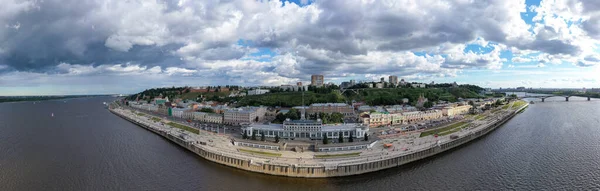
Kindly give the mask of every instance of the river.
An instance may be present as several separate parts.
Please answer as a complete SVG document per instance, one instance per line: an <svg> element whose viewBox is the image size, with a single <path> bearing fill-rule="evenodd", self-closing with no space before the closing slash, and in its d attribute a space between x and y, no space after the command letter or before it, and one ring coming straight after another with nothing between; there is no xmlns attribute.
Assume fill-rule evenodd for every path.
<svg viewBox="0 0 600 191"><path fill-rule="evenodd" d="M557 190L600 189L600 100L585 101L585 98L572 97L568 103L559 97L546 99L545 103L537 102L498 129L481 138L440 155L399 167L372 173L348 177L324 179L305 179L278 177L247 172L209 162L155 134L134 125L112 114L103 107L102 103L115 99L110 97L96 97L52 101L4 103L0 104L0 190L212 190L401 190Z"/></svg>

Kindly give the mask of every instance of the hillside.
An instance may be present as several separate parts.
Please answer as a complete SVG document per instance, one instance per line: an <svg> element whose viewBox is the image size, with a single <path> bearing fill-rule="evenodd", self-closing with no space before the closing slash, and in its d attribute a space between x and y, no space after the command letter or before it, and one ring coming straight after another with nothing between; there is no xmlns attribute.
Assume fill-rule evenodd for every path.
<svg viewBox="0 0 600 191"><path fill-rule="evenodd" d="M478 98L482 97L475 91L481 89L479 86L470 86L450 87L418 88L401 88L379 89L360 89L358 94L352 91L345 91L342 95L338 90L320 91L316 93L312 91L306 91L304 97L304 104L309 105L313 103L325 103L359 101L363 101L370 105L387 105L402 104L402 98L408 98L411 105L415 105L420 95L422 95L430 101L436 102L441 100L442 101L456 102L460 98ZM139 95L146 95L145 101L151 99L160 95L167 96L172 99L178 98L194 100L202 96L208 100L223 102L237 102L237 106L257 106L261 105L266 106L275 106L290 107L302 105L302 92L278 92L259 95L253 95L242 97L227 97L231 92L190 92L183 88L174 88L164 88L152 89L130 96L130 99L134 99Z"/></svg>

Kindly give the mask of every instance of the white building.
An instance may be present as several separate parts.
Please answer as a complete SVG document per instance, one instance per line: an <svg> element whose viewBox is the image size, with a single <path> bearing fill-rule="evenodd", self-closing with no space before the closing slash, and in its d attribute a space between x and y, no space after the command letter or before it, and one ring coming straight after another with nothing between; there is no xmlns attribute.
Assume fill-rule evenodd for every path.
<svg viewBox="0 0 600 191"><path fill-rule="evenodd" d="M447 116L452 117L458 115L467 114L470 110L473 107L470 105L464 105L460 106L452 106L444 107L442 110L444 116Z"/></svg>
<svg viewBox="0 0 600 191"><path fill-rule="evenodd" d="M418 88L426 88L426 84L422 83L415 83L410 85L413 87Z"/></svg>
<svg viewBox="0 0 600 191"><path fill-rule="evenodd" d="M293 139L296 138L321 139L326 136L330 139L337 139L341 133L344 138L350 137L351 135L356 138L362 138L369 132L369 127L358 124L325 125L319 120L291 120L287 119L283 124L272 124L270 125L254 124L250 126L242 128L242 136L245 132L249 136L255 133L259 136L265 135L265 137L276 137Z"/></svg>
<svg viewBox="0 0 600 191"><path fill-rule="evenodd" d="M194 118L194 120L196 120L207 123L211 123L222 124L223 122L223 115L221 114L212 113L200 112L193 112Z"/></svg>
<svg viewBox="0 0 600 191"><path fill-rule="evenodd" d="M300 91L305 91L309 88L306 86L289 85L281 85L280 88L281 89L284 91L295 91L293 92Z"/></svg>
<svg viewBox="0 0 600 191"><path fill-rule="evenodd" d="M269 92L269 90L259 89L256 89L252 90L248 90L248 95L257 95L264 94Z"/></svg>
<svg viewBox="0 0 600 191"><path fill-rule="evenodd" d="M228 109L224 111L223 119L223 123L225 124L234 125L239 125L247 123L252 123L263 120L265 116L266 112L266 107L244 107L240 108Z"/></svg>

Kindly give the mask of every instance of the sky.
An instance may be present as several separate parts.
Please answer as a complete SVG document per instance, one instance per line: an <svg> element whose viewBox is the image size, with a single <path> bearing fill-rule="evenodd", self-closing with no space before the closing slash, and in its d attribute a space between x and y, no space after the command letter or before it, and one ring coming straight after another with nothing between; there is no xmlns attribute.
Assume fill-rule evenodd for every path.
<svg viewBox="0 0 600 191"><path fill-rule="evenodd" d="M522 86L537 88L600 88L600 0L446 0L297 0L293 1L215 0L85 0L0 0L0 96L21 95L53 95L135 93L153 87L222 85L240 85L245 86L294 84L299 81L309 83L311 74L323 74L326 82L339 83L353 79L357 81L373 81L393 74L406 81L470 84L493 88Z"/></svg>

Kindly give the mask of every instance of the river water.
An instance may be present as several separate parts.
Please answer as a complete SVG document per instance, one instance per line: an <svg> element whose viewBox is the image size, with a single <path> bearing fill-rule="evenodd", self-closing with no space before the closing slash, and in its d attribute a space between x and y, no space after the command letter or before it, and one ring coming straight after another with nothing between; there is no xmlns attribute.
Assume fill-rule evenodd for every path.
<svg viewBox="0 0 600 191"><path fill-rule="evenodd" d="M572 97L569 103L558 97L534 104L501 127L484 137L440 155L399 167L367 174L348 177L324 179L303 179L279 177L247 172L209 162L155 134L134 125L110 113L103 107L102 102L108 102L115 98L97 97L37 102L0 103L0 190L212 190L399 190L600 190L600 100L587 101L583 98Z"/></svg>

